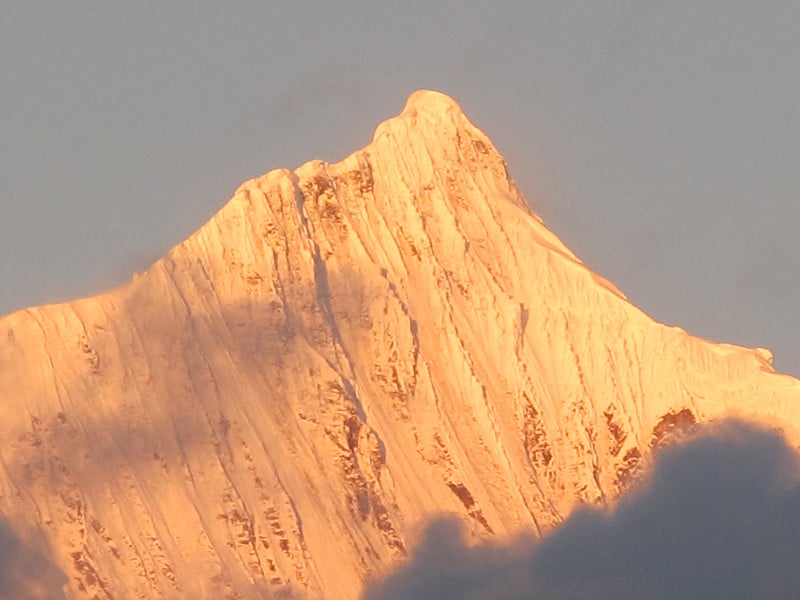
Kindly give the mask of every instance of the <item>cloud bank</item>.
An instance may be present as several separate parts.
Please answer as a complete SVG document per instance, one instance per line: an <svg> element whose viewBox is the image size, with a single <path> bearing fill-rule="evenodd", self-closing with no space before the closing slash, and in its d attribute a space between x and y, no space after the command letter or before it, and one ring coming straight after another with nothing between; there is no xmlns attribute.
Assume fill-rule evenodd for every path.
<svg viewBox="0 0 800 600"><path fill-rule="evenodd" d="M526 535L501 543L492 541L470 546L458 521L443 519L432 524L405 566L367 587L362 600L515 600L519 599L548 600L586 599L599 600L705 600L722 597L727 600L800 598L800 457L779 434L739 422L726 422L705 427L688 442L667 448L658 454L652 471L638 489L624 497L613 510L580 509L540 542Z"/></svg>
<svg viewBox="0 0 800 600"><path fill-rule="evenodd" d="M66 575L48 559L45 552L33 541L23 540L13 531L7 519L0 516L0 600L58 600L64 598L63 587L66 582Z"/></svg>

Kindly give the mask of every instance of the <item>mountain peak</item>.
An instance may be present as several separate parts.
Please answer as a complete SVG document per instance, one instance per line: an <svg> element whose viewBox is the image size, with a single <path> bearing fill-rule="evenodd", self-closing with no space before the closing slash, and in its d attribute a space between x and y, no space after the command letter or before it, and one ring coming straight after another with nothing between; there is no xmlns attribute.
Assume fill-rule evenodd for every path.
<svg viewBox="0 0 800 600"><path fill-rule="evenodd" d="M732 413L780 424L795 441L800 439L800 381L772 373L768 352L710 343L653 321L579 261L527 208L492 141L469 121L455 101L436 91L413 93L401 114L380 124L371 143L338 163L310 161L295 170L277 169L244 183L211 221L128 285L101 296L18 312L0 323L0 512L24 530L40 531L69 587L68 598L264 598L295 590L330 600L353 600L366 580L405 557L418 524L440 512L460 514L476 537L515 532L524 526L541 533L556 525L579 503L605 504L629 487L651 452L682 427Z"/></svg>
<svg viewBox="0 0 800 600"><path fill-rule="evenodd" d="M408 114L413 115L421 113L430 114L442 114L450 112L455 112L463 114L463 111L458 103L451 97L439 91L423 89L413 92L409 97L401 114Z"/></svg>
<svg viewBox="0 0 800 600"><path fill-rule="evenodd" d="M473 125L458 103L446 94L432 90L418 90L410 95L399 115L390 118L378 125L373 136L373 144L379 141L383 135L398 139L418 137L425 138L427 147L452 147L454 143L462 143L468 140L477 140L481 146L499 156L494 150L488 137Z"/></svg>

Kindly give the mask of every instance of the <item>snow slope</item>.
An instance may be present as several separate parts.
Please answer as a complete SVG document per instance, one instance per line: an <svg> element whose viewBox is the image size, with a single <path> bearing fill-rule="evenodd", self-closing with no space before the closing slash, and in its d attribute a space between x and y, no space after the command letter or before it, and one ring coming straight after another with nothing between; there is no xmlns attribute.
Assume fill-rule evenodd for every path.
<svg viewBox="0 0 800 600"><path fill-rule="evenodd" d="M29 309L0 320L0 511L21 535L38 535L67 579L67 598L261 598L292 589L328 599L356 599L365 579L400 561L421 522L442 511L462 514L476 536L554 527L578 502L605 503L625 489L652 448L682 425L731 413L775 423L799 441L800 381L772 372L769 351L712 343L652 321L611 284L591 272L530 211L509 177L502 157L453 100L435 91L411 95L402 113L378 126L371 144L335 165L313 160L294 171L279 169L245 183L207 224L126 286L93 298Z"/></svg>

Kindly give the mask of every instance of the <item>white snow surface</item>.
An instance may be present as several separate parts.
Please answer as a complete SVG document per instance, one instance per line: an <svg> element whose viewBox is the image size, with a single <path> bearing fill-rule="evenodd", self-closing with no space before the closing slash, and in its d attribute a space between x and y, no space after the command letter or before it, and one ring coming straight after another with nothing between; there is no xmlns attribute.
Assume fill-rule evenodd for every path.
<svg viewBox="0 0 800 600"><path fill-rule="evenodd" d="M712 343L653 321L611 284L590 271L529 209L507 174L503 158L453 100L435 91L412 94L401 114L379 125L370 144L335 165L313 160L293 171L278 169L245 183L210 221L132 282L100 296L19 311L0 320L0 512L21 535L39 536L67 578L65 593L69 599L108 598L264 598L292 589L315 598L356 599L365 580L397 565L426 519L445 512L463 515L475 536L502 535L530 527L540 533L559 523L578 503L608 503L628 485L656 442L676 424L736 415L780 425L797 444L800 421L800 381L772 371L769 351Z"/></svg>

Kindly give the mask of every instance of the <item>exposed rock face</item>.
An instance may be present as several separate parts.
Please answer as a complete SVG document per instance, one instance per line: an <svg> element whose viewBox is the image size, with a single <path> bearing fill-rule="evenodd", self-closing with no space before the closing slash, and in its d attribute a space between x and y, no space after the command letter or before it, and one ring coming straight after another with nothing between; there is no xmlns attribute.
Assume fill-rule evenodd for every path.
<svg viewBox="0 0 800 600"><path fill-rule="evenodd" d="M371 145L334 165L312 160L295 171L277 170L245 183L212 220L128 285L98 297L18 312L0 320L0 513L21 530L40 530L67 581L67 598L262 598L292 588L330 599L356 599L365 579L401 559L420 521L442 511L464 514L476 535L503 534L525 526L546 531L580 502L603 503L625 489L650 451L684 426L731 413L777 422L797 441L800 422L800 381L772 372L768 352L708 342L652 321L609 283L592 273L532 214L509 178L502 157L452 100L436 92L417 92L400 115L379 125Z"/></svg>

